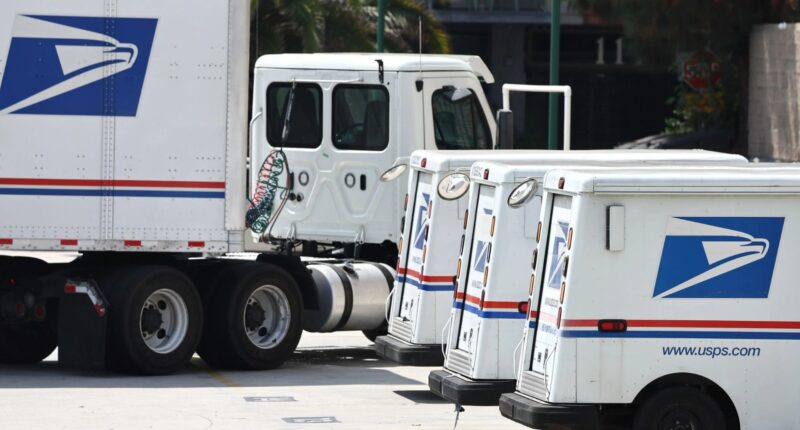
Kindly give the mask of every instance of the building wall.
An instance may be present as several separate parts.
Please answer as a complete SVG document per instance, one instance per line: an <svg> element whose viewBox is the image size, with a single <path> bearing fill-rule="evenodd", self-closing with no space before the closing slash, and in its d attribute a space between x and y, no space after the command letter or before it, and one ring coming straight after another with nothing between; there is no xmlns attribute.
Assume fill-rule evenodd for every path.
<svg viewBox="0 0 800 430"><path fill-rule="evenodd" d="M750 156L769 159L800 161L800 95L798 91L798 78L800 78L800 25L796 24L759 25L752 30L750 41L750 62L748 120L748 150Z"/></svg>
<svg viewBox="0 0 800 430"><path fill-rule="evenodd" d="M493 104L500 108L502 107L502 83L526 83L525 56L525 27L517 25L502 25L496 24L491 26L490 37L490 66L495 78L495 84L491 86L491 90L489 96ZM510 99L511 109L515 114L514 121L514 127L516 134L520 134L524 131L525 107L525 96L513 92Z"/></svg>

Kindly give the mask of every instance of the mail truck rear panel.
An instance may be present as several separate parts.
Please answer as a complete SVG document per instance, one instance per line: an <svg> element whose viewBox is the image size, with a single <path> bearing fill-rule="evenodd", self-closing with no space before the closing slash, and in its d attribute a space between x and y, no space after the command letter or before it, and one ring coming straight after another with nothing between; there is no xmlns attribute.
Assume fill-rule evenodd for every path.
<svg viewBox="0 0 800 430"><path fill-rule="evenodd" d="M794 238L800 231L793 217L800 208L800 169L754 168L661 169L644 172L552 171L545 178L545 201L542 213L543 229L535 274L543 274L536 287L542 289L538 323L528 331L516 394L500 399L504 415L538 428L553 428L552 409L572 404L575 424L586 418L585 405L606 405L594 411L599 416L618 405L628 405L634 424L646 421L641 412L657 395L679 387L696 389L715 402L730 429L738 422L742 428L777 429L798 427L800 421L791 410L800 390L794 383L800 373L792 363L800 350L800 313L794 305L800 298L797 288L798 268L792 262L797 251ZM552 261L559 261L563 284L556 288L551 283ZM567 245L554 253L553 241L566 227ZM570 214L563 213L564 201L572 200ZM520 419L532 407L534 419Z"/></svg>

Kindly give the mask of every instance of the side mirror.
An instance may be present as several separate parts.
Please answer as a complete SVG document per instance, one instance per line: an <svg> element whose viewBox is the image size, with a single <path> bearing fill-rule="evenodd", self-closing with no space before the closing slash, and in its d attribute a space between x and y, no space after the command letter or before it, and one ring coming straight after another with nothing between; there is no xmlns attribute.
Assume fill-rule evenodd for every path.
<svg viewBox="0 0 800 430"><path fill-rule="evenodd" d="M496 144L494 149L514 149L514 136L513 113L511 110L501 109L497 111L496 121L497 127Z"/></svg>
<svg viewBox="0 0 800 430"><path fill-rule="evenodd" d="M535 192L537 188L537 181L534 179L527 179L512 190L507 200L508 205L513 208L518 208L525 204Z"/></svg>
<svg viewBox="0 0 800 430"><path fill-rule="evenodd" d="M380 177L380 182L390 182L400 177L408 169L408 165L404 163L400 164L397 164L385 171Z"/></svg>

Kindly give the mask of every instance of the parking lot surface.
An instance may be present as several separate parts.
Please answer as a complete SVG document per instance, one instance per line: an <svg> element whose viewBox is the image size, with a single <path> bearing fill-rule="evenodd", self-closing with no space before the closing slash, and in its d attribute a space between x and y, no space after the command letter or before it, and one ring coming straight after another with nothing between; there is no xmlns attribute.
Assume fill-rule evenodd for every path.
<svg viewBox="0 0 800 430"><path fill-rule="evenodd" d="M5 429L372 429L453 429L455 417L454 406L428 392L427 376L434 367L403 367L377 358L369 341L359 332L329 334L305 333L295 357L281 368L269 371L252 372L211 370L196 356L190 367L175 375L155 377L130 376L104 372L80 372L62 368L57 363L57 353L38 365L0 368L0 428ZM497 407L468 407L459 417L458 429L519 429L524 428L502 417Z"/></svg>

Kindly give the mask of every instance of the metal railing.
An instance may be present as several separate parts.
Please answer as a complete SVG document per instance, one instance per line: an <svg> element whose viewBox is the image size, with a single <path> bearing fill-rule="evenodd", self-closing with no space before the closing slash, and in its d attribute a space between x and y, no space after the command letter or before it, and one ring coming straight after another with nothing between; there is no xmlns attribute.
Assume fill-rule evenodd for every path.
<svg viewBox="0 0 800 430"><path fill-rule="evenodd" d="M562 149L569 150L571 142L571 105L572 91L570 86L564 85L535 85L513 84L504 84L502 88L503 110L510 110L510 92L517 92L544 93L560 93L564 95L563 132L563 145Z"/></svg>

